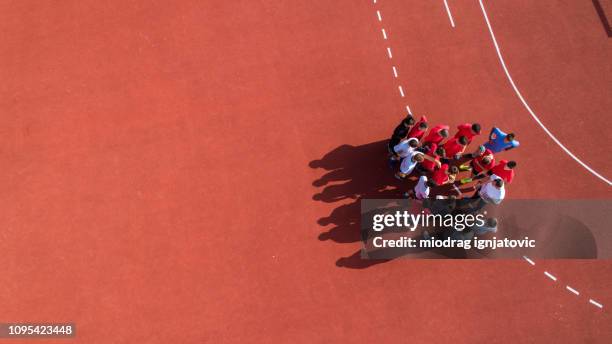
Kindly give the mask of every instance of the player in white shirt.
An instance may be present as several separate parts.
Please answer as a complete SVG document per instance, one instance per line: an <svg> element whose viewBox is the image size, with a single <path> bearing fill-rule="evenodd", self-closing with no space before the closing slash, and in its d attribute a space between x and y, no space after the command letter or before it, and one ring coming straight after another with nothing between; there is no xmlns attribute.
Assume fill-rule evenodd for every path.
<svg viewBox="0 0 612 344"><path fill-rule="evenodd" d="M393 147L393 149L397 156L401 159L408 157L418 146L419 142L420 141L416 138L409 138L402 140L400 143Z"/></svg>
<svg viewBox="0 0 612 344"><path fill-rule="evenodd" d="M423 200L428 198L430 193L431 188L435 186L434 182L429 180L426 176L422 175L420 178L413 191L405 193L405 197L413 197L419 200Z"/></svg>
<svg viewBox="0 0 612 344"><path fill-rule="evenodd" d="M418 151L413 151L403 159L400 166L400 170L396 174L396 178L403 179L407 176L413 171L417 164L424 160L424 154Z"/></svg>
<svg viewBox="0 0 612 344"><path fill-rule="evenodd" d="M488 203L493 204L500 204L505 197L505 187L502 178L494 174L489 177L491 178L477 191L478 196L483 200Z"/></svg>

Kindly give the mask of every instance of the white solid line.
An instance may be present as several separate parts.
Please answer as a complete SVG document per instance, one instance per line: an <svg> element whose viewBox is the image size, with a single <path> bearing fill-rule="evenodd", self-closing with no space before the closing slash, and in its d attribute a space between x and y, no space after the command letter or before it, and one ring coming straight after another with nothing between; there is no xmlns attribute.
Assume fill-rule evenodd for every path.
<svg viewBox="0 0 612 344"><path fill-rule="evenodd" d="M548 277L554 281L557 281L557 278L548 272L546 271L543 273Z"/></svg>
<svg viewBox="0 0 612 344"><path fill-rule="evenodd" d="M377 0L373 0L373 3L376 4L377 2Z"/></svg>
<svg viewBox="0 0 612 344"><path fill-rule="evenodd" d="M386 41L387 40L387 36L386 32L384 28L382 28L382 31L383 37Z"/></svg>
<svg viewBox="0 0 612 344"><path fill-rule="evenodd" d="M408 104L407 106L406 104L406 108L408 112L408 114L412 115L412 112Z"/></svg>
<svg viewBox="0 0 612 344"><path fill-rule="evenodd" d="M444 4L449 18L450 20L451 25L454 29L455 25L454 22L450 9L448 5L447 0L444 0Z"/></svg>
<svg viewBox="0 0 612 344"><path fill-rule="evenodd" d="M576 290L570 287L571 286L566 286L566 289L575 294L576 295L580 295L580 293Z"/></svg>
<svg viewBox="0 0 612 344"><path fill-rule="evenodd" d="M392 66L393 72L395 78L398 78L398 75L397 70L395 66Z"/></svg>
<svg viewBox="0 0 612 344"><path fill-rule="evenodd" d="M377 16L379 21L382 21L382 17L380 12L381 11L377 10Z"/></svg>
<svg viewBox="0 0 612 344"><path fill-rule="evenodd" d="M391 49L392 48L388 47L387 48L388 55L390 59L392 58L392 54Z"/></svg>
<svg viewBox="0 0 612 344"><path fill-rule="evenodd" d="M535 262L527 257L525 256L522 257L533 266L534 264L535 266Z"/></svg>
<svg viewBox="0 0 612 344"><path fill-rule="evenodd" d="M515 84L507 68L491 26L490 22L483 4L482 0L479 0L480 6L486 22L494 45L499 59L506 75L515 92L525 107L532 117L552 140L566 153L587 170L598 178L605 182L612 187L612 182L594 170L578 158L555 137L544 125L530 107L525 100Z"/></svg>
<svg viewBox="0 0 612 344"><path fill-rule="evenodd" d="M402 86L398 86L398 88L402 98L405 96L404 93Z"/></svg>
<svg viewBox="0 0 612 344"><path fill-rule="evenodd" d="M603 305L599 303L592 299L589 299L589 302L594 305L600 308L603 308Z"/></svg>

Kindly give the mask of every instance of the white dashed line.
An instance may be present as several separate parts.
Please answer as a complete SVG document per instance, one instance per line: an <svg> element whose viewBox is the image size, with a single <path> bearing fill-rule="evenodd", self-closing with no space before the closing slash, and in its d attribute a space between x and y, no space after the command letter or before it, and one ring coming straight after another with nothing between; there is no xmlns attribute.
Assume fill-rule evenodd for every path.
<svg viewBox="0 0 612 344"><path fill-rule="evenodd" d="M386 32L384 28L380 29L382 30L382 34L384 39L387 40L387 36Z"/></svg>
<svg viewBox="0 0 612 344"><path fill-rule="evenodd" d="M529 258L525 256L522 257L533 266L535 265L535 262Z"/></svg>
<svg viewBox="0 0 612 344"><path fill-rule="evenodd" d="M552 280L555 281L557 281L557 278L548 272L546 271L544 271L544 274Z"/></svg>
<svg viewBox="0 0 612 344"><path fill-rule="evenodd" d="M509 81L516 94L524 106L531 116L544 131L561 149L589 172L609 185L612 186L612 182L594 170L576 156L557 139L540 120L528 104L518 89L511 76L503 58L498 44L492 29L492 27L483 4L482 0L478 0L494 45L500 62Z"/></svg>
<svg viewBox="0 0 612 344"><path fill-rule="evenodd" d="M398 74L397 70L395 66L392 66L393 72L394 77L397 78L398 78Z"/></svg>
<svg viewBox="0 0 612 344"><path fill-rule="evenodd" d="M380 12L379 10L375 11L377 12L377 16L379 21L382 21L382 17Z"/></svg>
<svg viewBox="0 0 612 344"><path fill-rule="evenodd" d="M402 98L406 96L405 95L402 87L401 85L399 86L398 87L399 91Z"/></svg>
<svg viewBox="0 0 612 344"><path fill-rule="evenodd" d="M566 289L576 295L580 295L580 293L576 290L569 286L566 286Z"/></svg>
<svg viewBox="0 0 612 344"><path fill-rule="evenodd" d="M600 308L603 308L603 305L592 299L589 299L589 302L594 305Z"/></svg>
<svg viewBox="0 0 612 344"><path fill-rule="evenodd" d="M388 57L391 59L392 58L392 54L391 49L392 48L388 47L387 48Z"/></svg>
<svg viewBox="0 0 612 344"><path fill-rule="evenodd" d="M454 22L450 9L448 5L447 0L444 0L444 4L449 18L450 20L451 25L454 29L455 25Z"/></svg>

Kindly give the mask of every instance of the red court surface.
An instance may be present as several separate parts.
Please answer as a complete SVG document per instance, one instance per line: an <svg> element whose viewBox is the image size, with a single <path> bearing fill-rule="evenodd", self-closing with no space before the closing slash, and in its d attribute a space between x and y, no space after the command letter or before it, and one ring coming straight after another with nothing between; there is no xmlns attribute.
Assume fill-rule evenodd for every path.
<svg viewBox="0 0 612 344"><path fill-rule="evenodd" d="M386 139L409 107L416 116L426 114L433 123L481 122L487 133L492 124L515 131L522 146L505 154L519 163L516 180L507 189L509 199L608 199L611 186L571 159L535 122L511 86L499 60L479 1L448 0L454 28L442 1L358 0L266 1L0 1L0 101L0 154L2 173L0 250L2 259L0 322L75 322L77 338L57 343L329 343L333 342L420 343L611 343L612 265L609 261L521 261L397 260L373 265L358 259L359 197L398 197L397 185L384 161ZM571 1L485 0L484 5L507 68L528 105L557 139L595 172L612 179L612 163L609 158L612 69L612 42L603 26L601 12L612 18L611 1ZM567 284L580 291L579 297L567 291ZM555 274L557 282L545 277L544 271Z"/></svg>

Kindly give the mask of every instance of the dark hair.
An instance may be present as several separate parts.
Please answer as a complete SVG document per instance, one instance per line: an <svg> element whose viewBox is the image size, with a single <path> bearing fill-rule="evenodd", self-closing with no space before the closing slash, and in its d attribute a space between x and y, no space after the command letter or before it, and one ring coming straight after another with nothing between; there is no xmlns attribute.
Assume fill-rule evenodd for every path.
<svg viewBox="0 0 612 344"><path fill-rule="evenodd" d="M422 131L423 130L428 128L427 122L420 122L419 127Z"/></svg>
<svg viewBox="0 0 612 344"><path fill-rule="evenodd" d="M409 146L413 148L418 147L418 140L409 140Z"/></svg>
<svg viewBox="0 0 612 344"><path fill-rule="evenodd" d="M511 168L512 170L515 166L516 168L517 163L514 161L508 161L507 163L507 167Z"/></svg>
<svg viewBox="0 0 612 344"><path fill-rule="evenodd" d="M447 129L443 129L439 132L440 136L442 136L444 138L448 137L448 133L449 134Z"/></svg>
<svg viewBox="0 0 612 344"><path fill-rule="evenodd" d="M456 166L451 166L449 170L451 174L457 174L459 171L458 167Z"/></svg>
<svg viewBox="0 0 612 344"><path fill-rule="evenodd" d="M487 156L485 156L482 160L482 162L486 165L488 165L491 161L491 159Z"/></svg>
<svg viewBox="0 0 612 344"><path fill-rule="evenodd" d="M407 125L413 125L415 122L414 118L410 115L408 115L403 121L404 124Z"/></svg>
<svg viewBox="0 0 612 344"><path fill-rule="evenodd" d="M477 123L473 123L471 127L474 132L479 134L481 131L481 125Z"/></svg>
<svg viewBox="0 0 612 344"><path fill-rule="evenodd" d="M441 156L445 156L446 153L443 147L438 147L435 152L437 155Z"/></svg>
<svg viewBox="0 0 612 344"><path fill-rule="evenodd" d="M466 136L461 136L458 140L458 141L461 145L465 145L464 146L468 144L468 140Z"/></svg>
<svg viewBox="0 0 612 344"><path fill-rule="evenodd" d="M436 184L433 180L429 180L426 182L426 186L431 187L435 187L436 185Z"/></svg>
<svg viewBox="0 0 612 344"><path fill-rule="evenodd" d="M493 218L488 218L485 223L486 223L487 226L492 227L496 227L498 223L498 222L497 218L491 217Z"/></svg>
<svg viewBox="0 0 612 344"><path fill-rule="evenodd" d="M422 154L415 154L413 157L413 161L416 161L420 159L420 161L423 161L424 159L424 155Z"/></svg>
<svg viewBox="0 0 612 344"><path fill-rule="evenodd" d="M509 142L510 141L514 140L515 136L515 134L513 133L509 133L506 138Z"/></svg>
<svg viewBox="0 0 612 344"><path fill-rule="evenodd" d="M496 187L501 188L504 184L503 180L501 179L495 179L493 183Z"/></svg>

